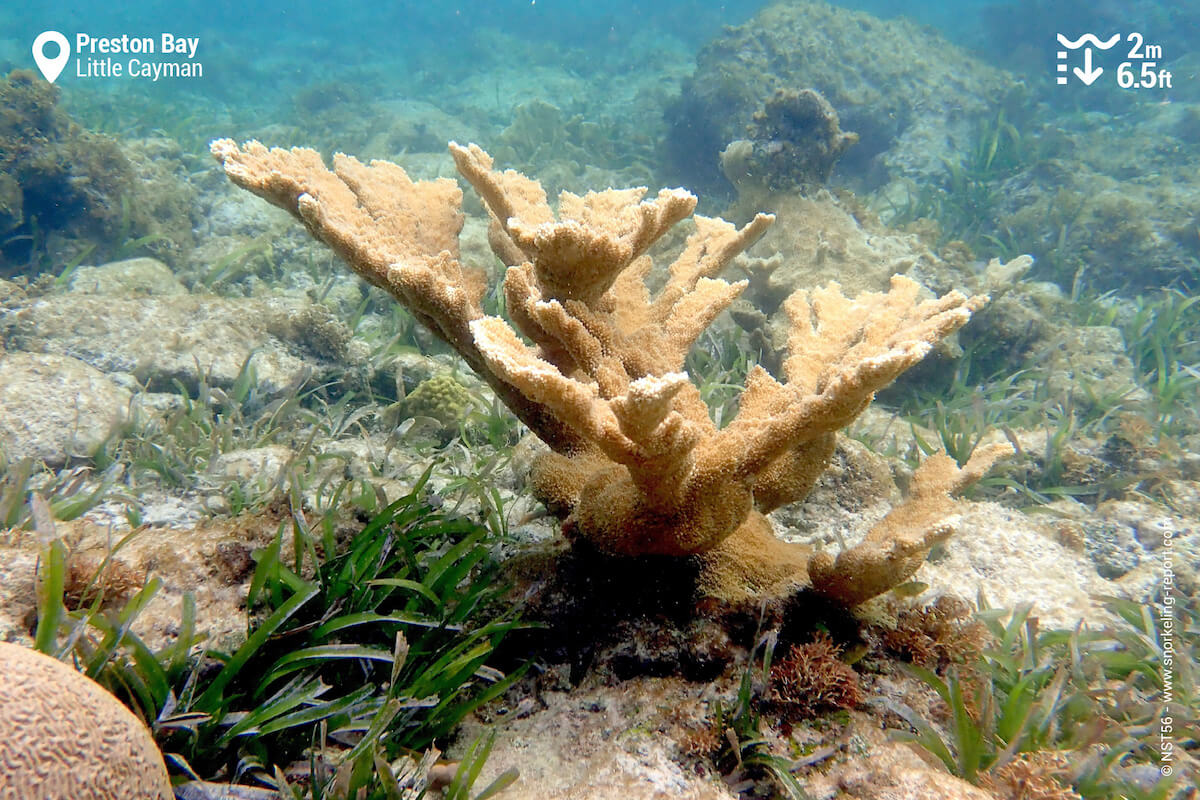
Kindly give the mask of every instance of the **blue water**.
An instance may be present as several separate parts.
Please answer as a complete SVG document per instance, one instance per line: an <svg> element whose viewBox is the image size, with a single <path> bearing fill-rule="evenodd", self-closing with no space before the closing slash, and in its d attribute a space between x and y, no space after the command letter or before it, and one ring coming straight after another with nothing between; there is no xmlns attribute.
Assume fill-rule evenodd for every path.
<svg viewBox="0 0 1200 800"><path fill-rule="evenodd" d="M416 72L445 69L447 59L456 63L450 79L474 68L485 71L494 60L520 61L529 55L520 51L487 54L475 42L481 31L500 31L533 48L561 48L562 68L587 70L593 60L611 63L645 50L656 38L696 49L726 26L742 23L767 4L750 0L719 3L697 1L592 3L557 0L503 0L471 3L427 2L368 3L278 2L255 4L227 0L179 3L155 0L126 3L86 2L67 5L41 0L0 9L0 70L32 66L27 46L40 31L51 29L97 35L157 36L166 31L201 37L201 53L207 69L203 83L188 85L185 91L219 97L238 97L231 85L252 83L258 102L274 100L273 92L362 70L375 71L388 91L406 93ZM920 3L903 0L848 0L841 4L885 18L904 16L939 30L947 38L996 59L1021 58L1022 49L1046 58L1053 34L1066 26L1080 31L1118 26L1177 41L1196 41L1197 12L1148 2L1021 0ZM59 82L65 89L74 87L69 71ZM112 88L92 84L88 89Z"/></svg>
<svg viewBox="0 0 1200 800"><path fill-rule="evenodd" d="M97 35L157 36L166 31L202 38L200 54L207 71L203 82L187 85L186 92L229 98L243 94L232 87L252 88L258 102L277 100L273 93L318 80L336 79L357 70L373 71L389 92L408 93L415 73L444 70L452 81L465 71L489 69L494 60L521 61L530 54L517 50L501 53L482 51L476 40L482 31L500 31L533 49L560 48L562 68L588 71L592 61L611 63L644 51L657 39L697 49L728 25L742 24L767 3L748 0L720 3L679 0L672 2L565 2L561 0L503 0L471 3L425 2L370 3L280 2L253 4L228 0L179 3L155 0L126 3L87 2L69 5L38 0L24 5L10 4L0 12L0 70L32 66L27 46L46 28ZM996 60L1048 57L1053 35L1065 27L1080 31L1120 27L1179 42L1196 41L1197 12L1148 2L1015 0L921 3L898 0L846 0L842 5L886 18L902 16L932 27L950 39ZM67 89L77 85L69 71L59 81ZM108 87L94 84L85 88L100 91Z"/></svg>

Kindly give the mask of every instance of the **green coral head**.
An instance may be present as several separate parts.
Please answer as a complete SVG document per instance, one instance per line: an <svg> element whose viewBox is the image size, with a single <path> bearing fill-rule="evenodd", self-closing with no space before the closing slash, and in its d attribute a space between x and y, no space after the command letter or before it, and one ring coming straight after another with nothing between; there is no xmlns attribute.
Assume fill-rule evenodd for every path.
<svg viewBox="0 0 1200 800"><path fill-rule="evenodd" d="M440 373L421 382L405 399L403 405L404 412L411 417L423 416L437 420L446 430L457 430L459 424L473 405L472 397L468 389L450 373Z"/></svg>

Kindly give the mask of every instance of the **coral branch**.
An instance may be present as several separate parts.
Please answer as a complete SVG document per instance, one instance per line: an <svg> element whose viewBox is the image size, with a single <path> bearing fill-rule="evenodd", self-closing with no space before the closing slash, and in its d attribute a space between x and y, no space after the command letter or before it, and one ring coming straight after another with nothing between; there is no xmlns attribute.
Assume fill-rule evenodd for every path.
<svg viewBox="0 0 1200 800"><path fill-rule="evenodd" d="M849 606L856 605L910 579L925 559L932 547L954 533L954 527L950 519L957 509L953 495L980 479L998 459L1011 454L1014 450L1008 443L999 443L977 449L961 469L947 454L936 454L928 458L914 473L909 497L869 531L863 542L840 553L836 559L826 553L817 553L809 560L809 573L815 590Z"/></svg>
<svg viewBox="0 0 1200 800"><path fill-rule="evenodd" d="M229 138L213 141L211 149L233 182L297 216L315 238L325 243L365 280L389 292L415 315L426 327L450 344L492 387L504 403L542 439L563 450L584 448L578 434L542 405L528 401L524 395L489 372L470 332L469 323L483 315L478 303L487 285L483 270L464 269L459 262L458 235L462 228L461 191L452 179L412 182L399 166L379 160L366 166L352 157L336 154L333 171L327 170L316 150L269 148L252 140L240 148Z"/></svg>
<svg viewBox="0 0 1200 800"><path fill-rule="evenodd" d="M559 218L557 222L540 185L512 171L501 173L492 170L492 158L475 144L464 147L452 142L449 149L461 173L478 190L500 227L536 269L537 279L545 297L561 300L576 299L590 306L596 303L621 272L673 226L693 213L697 198L682 190L662 190L654 200L641 202L646 188L589 192L582 197L564 191L559 198Z"/></svg>

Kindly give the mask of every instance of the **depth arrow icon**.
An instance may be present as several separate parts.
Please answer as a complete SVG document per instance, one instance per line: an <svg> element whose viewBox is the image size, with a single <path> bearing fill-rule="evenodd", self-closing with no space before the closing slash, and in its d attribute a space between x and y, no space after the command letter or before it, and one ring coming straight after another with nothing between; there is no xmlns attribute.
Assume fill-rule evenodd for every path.
<svg viewBox="0 0 1200 800"><path fill-rule="evenodd" d="M1076 67L1072 69L1074 73L1085 85L1090 86L1105 70L1101 67L1095 67L1093 70L1092 55L1092 51L1090 47L1084 49L1084 65L1083 69Z"/></svg>

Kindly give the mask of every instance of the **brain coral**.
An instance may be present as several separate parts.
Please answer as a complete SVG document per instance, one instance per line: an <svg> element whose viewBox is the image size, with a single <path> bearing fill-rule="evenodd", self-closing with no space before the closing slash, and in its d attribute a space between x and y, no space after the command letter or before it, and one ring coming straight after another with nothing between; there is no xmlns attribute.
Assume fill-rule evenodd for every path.
<svg viewBox="0 0 1200 800"><path fill-rule="evenodd" d="M52 658L17 645L0 643L0 800L170 800L173 795L162 757L146 727L107 691L72 668Z"/></svg>

